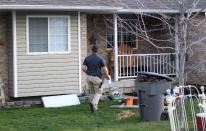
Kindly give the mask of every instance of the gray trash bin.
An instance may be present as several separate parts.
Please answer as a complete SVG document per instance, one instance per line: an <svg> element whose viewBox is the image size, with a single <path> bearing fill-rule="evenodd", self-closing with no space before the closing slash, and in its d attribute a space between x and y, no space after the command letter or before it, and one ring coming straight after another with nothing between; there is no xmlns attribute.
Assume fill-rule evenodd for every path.
<svg viewBox="0 0 206 131"><path fill-rule="evenodd" d="M142 120L161 120L161 115L164 109L164 94L166 91L166 90L171 88L171 85L172 79L166 76L158 75L160 74L148 73L143 73L139 74L139 76L140 78L142 74L146 75L148 77L153 77L151 78L157 77L155 81L149 81L148 83L146 79L144 82L140 81L137 80L136 87L138 91L139 99L140 112L140 116Z"/></svg>

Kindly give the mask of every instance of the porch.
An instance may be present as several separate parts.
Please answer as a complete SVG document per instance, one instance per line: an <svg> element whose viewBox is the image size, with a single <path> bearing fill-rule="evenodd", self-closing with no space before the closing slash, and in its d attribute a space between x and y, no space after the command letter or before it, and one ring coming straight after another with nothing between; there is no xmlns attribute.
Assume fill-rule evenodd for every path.
<svg viewBox="0 0 206 131"><path fill-rule="evenodd" d="M91 45L96 44L100 49L99 53L105 58L112 78L116 81L124 79L130 79L134 78L138 76L138 72L149 72L161 74L171 76L176 76L177 69L176 68L177 61L177 56L175 52L176 51L171 48L175 48L175 44L169 41L171 36L168 35L168 31L164 25L162 25L160 21L149 18L144 18L145 21L144 26L147 26L147 29L150 30L150 36L154 40L152 44L145 39L139 29L141 25L138 16L130 15L88 15L88 21L87 19L88 28L87 26L89 42L88 47L93 46ZM168 46L170 48L164 48L164 46ZM153 28L156 26L157 30ZM155 47L159 46L160 48Z"/></svg>

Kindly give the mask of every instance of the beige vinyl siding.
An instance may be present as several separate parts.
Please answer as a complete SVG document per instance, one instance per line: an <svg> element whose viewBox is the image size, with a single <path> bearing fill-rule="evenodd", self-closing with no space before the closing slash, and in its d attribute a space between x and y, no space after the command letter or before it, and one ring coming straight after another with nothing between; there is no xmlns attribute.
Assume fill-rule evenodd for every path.
<svg viewBox="0 0 206 131"><path fill-rule="evenodd" d="M40 13L36 12L17 12L17 77L18 97L34 96L53 95L60 94L79 93L79 78L78 73L79 69L78 52L78 36L77 12L59 12L61 13L43 12ZM67 54L52 54L30 55L27 54L26 31L26 15L32 15L38 15L70 15L70 26L71 52Z"/></svg>

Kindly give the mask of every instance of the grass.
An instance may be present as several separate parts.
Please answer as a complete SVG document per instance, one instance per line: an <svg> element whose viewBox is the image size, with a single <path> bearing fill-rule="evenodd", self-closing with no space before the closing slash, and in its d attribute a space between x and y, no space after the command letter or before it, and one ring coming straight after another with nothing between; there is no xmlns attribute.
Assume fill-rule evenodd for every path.
<svg viewBox="0 0 206 131"><path fill-rule="evenodd" d="M99 106L99 110L95 113L90 113L89 107L87 103L82 103L81 105L61 108L56 108L48 109L42 108L20 109L6 109L0 110L0 131L134 131L169 131L170 129L169 121L147 122L140 120L139 111L138 109L129 110L135 113L135 115L127 119L121 120L116 119L117 114L121 112L124 109L111 109L109 106L115 103L111 101L101 101Z"/></svg>

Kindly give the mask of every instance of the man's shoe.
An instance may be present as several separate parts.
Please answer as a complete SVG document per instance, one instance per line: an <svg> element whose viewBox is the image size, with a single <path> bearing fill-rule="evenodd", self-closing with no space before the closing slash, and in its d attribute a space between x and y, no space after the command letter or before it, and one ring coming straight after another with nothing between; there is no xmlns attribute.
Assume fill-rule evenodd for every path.
<svg viewBox="0 0 206 131"><path fill-rule="evenodd" d="M89 105L90 105L90 109L92 113L96 112L97 109L95 108L94 104L90 102Z"/></svg>

